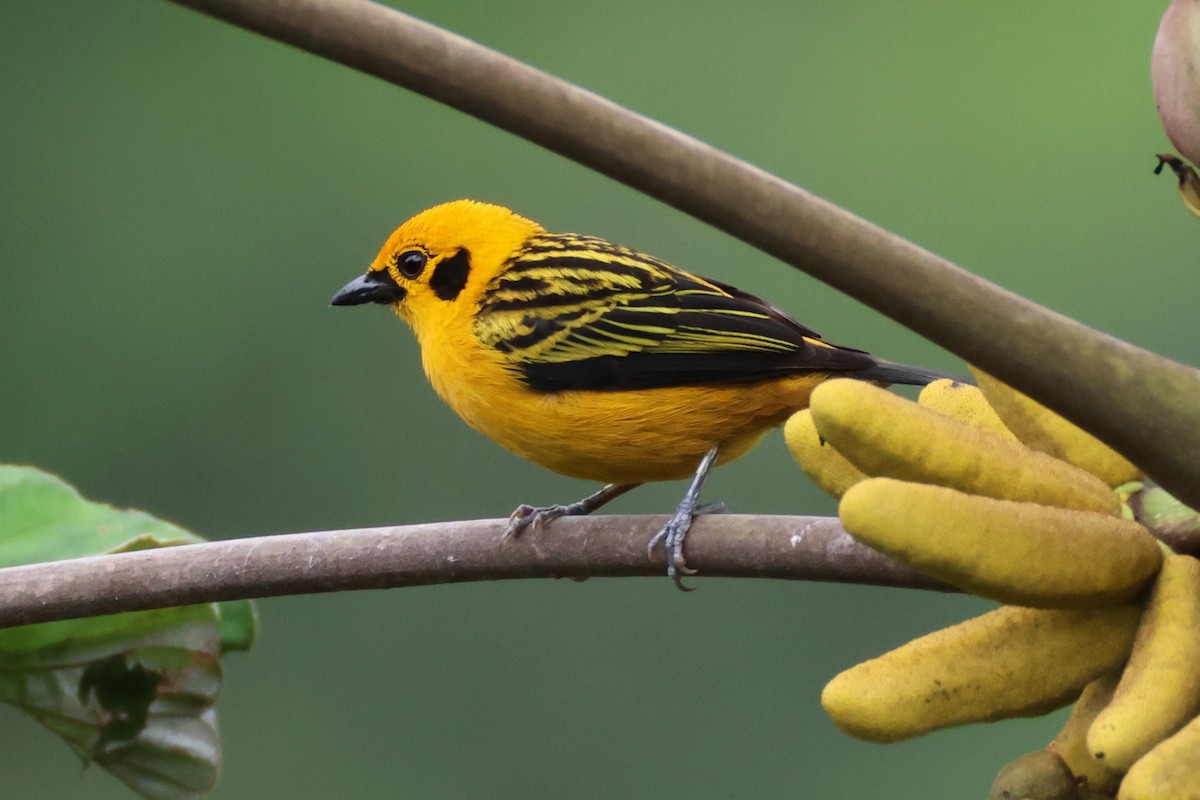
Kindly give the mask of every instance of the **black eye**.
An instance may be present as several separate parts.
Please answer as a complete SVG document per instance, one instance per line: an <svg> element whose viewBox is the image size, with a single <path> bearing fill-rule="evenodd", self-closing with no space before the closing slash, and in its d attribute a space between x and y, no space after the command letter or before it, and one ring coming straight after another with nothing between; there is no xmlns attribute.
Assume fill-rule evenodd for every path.
<svg viewBox="0 0 1200 800"><path fill-rule="evenodd" d="M411 279L418 277L425 267L427 260L426 254L420 251L408 251L397 256L395 263L402 276Z"/></svg>

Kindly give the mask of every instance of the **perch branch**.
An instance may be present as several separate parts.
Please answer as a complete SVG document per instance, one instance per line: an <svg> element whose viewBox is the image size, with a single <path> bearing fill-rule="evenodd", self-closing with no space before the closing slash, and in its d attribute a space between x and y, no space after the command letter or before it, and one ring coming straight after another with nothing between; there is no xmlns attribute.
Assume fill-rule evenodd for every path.
<svg viewBox="0 0 1200 800"><path fill-rule="evenodd" d="M363 0L175 0L185 5L420 93L510 131L664 201L771 254L880 311L1039 400L1110 443L1186 504L1200 508L1200 472L1194 459L1200 448L1200 372L1086 327L1002 289L783 180L679 132L487 48L392 9Z"/></svg>
<svg viewBox="0 0 1200 800"><path fill-rule="evenodd" d="M659 516L599 516L556 520L547 530L529 530L513 541L502 539L507 520L483 520L291 534L211 542L12 567L0 570L0 627L232 599L475 581L546 577L664 576L663 552L647 553L645 544L666 520ZM836 518L779 516L711 515L698 518L687 540L687 563L700 569L700 577L753 577L810 580L948 590L944 585L895 562L850 538Z"/></svg>

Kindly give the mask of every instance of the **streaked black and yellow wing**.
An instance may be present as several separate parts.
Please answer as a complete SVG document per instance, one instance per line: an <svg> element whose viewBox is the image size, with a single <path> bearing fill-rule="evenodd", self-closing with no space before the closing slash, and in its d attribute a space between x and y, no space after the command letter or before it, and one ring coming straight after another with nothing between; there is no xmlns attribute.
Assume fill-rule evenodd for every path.
<svg viewBox="0 0 1200 800"><path fill-rule="evenodd" d="M497 276L481 297L474 330L481 341L507 355L527 385L538 391L638 389L691 385L744 383L805 372L867 371L878 363L863 351L828 345L815 333L755 296L717 282L697 278L656 259L593 237L564 234L540 236L530 241Z"/></svg>

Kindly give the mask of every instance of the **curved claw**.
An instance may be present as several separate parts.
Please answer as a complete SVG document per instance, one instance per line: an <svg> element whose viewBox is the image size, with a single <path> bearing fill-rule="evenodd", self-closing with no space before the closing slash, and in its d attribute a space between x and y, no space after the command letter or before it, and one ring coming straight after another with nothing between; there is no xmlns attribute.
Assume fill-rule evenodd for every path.
<svg viewBox="0 0 1200 800"><path fill-rule="evenodd" d="M556 504L542 507L536 507L525 504L520 505L511 514L503 536L505 540L516 537L529 527L537 531L547 524L563 516L587 515L637 486L639 484L608 484L596 492L578 501L565 505Z"/></svg>
<svg viewBox="0 0 1200 800"><path fill-rule="evenodd" d="M685 562L681 552L675 555L669 560L667 572L677 588L682 591L687 592L693 591L698 587L689 587L682 582L685 577L697 574L698 570L688 567Z"/></svg>
<svg viewBox="0 0 1200 800"><path fill-rule="evenodd" d="M502 535L505 540L515 538L527 529L538 530L550 522L567 513L566 507L561 505L538 507L522 504L515 509L510 516L508 525Z"/></svg>
<svg viewBox="0 0 1200 800"><path fill-rule="evenodd" d="M506 540L517 537L532 521L532 516L535 510L532 506L521 504L511 514L509 518L508 524L503 533L502 538Z"/></svg>
<svg viewBox="0 0 1200 800"><path fill-rule="evenodd" d="M688 586L683 583L683 576L674 574L668 576L671 577L677 589L684 592L690 592L695 591L697 587Z"/></svg>
<svg viewBox="0 0 1200 800"><path fill-rule="evenodd" d="M696 515L703 512L681 508L677 511L648 543L648 554L652 554L653 550L660 542L664 543L667 559L667 574L681 591L692 591L696 587L688 587L681 582L684 577L697 574L698 570L688 567L683 554L683 546L686 535Z"/></svg>
<svg viewBox="0 0 1200 800"><path fill-rule="evenodd" d="M697 574L698 570L688 567L683 554L684 539L695 517L703 514L722 513L726 510L723 503L698 504L698 500L701 489L708 473L717 460L720 448L714 445L700 461L689 488L672 516L648 544L649 554L659 542L664 542L667 559L667 573L679 590L690 591L695 587L686 587L682 581L685 576Z"/></svg>

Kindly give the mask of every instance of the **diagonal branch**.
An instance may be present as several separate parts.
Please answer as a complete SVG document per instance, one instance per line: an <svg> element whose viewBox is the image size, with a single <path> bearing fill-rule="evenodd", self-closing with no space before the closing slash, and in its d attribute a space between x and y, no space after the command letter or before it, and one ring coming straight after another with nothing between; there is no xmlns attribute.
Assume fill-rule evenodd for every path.
<svg viewBox="0 0 1200 800"><path fill-rule="evenodd" d="M507 520L483 520L291 534L231 540L27 565L0 569L0 628L86 616L244 598L517 578L649 576L666 575L662 550L648 555L645 544L667 519L660 516L599 516L560 519L544 530L529 530L513 541L502 539ZM687 540L687 561L705 577L749 577L795 579L948 590L943 584L905 567L850 538L836 518L724 515L698 517Z"/></svg>
<svg viewBox="0 0 1200 800"><path fill-rule="evenodd" d="M1200 508L1200 472L1194 459L1200 448L1200 373L1058 315L990 283L795 186L683 134L473 42L368 0L175 0L180 3L429 96L560 153L687 212L803 270L889 316L1044 403L1113 445L1184 502Z"/></svg>

